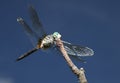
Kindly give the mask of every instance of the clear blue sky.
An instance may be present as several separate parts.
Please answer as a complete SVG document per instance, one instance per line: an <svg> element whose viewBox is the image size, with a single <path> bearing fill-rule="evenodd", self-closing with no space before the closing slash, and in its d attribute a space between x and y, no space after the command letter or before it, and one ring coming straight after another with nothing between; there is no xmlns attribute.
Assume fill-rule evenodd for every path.
<svg viewBox="0 0 120 83"><path fill-rule="evenodd" d="M87 57L85 58L87 62L86 64L81 63L74 60L74 63L79 67L84 67L88 81L90 83L120 83L120 56L120 37L119 39L120 33L120 0L83 0L85 1L79 0L1 0L0 3L0 83L38 83L42 82L47 83L78 83L78 79L75 76L71 71L63 58L59 55L53 52L47 53L40 51L35 53L23 60L19 62L15 62L15 59L22 54L32 48L32 44L24 33L22 27L17 23L16 18L19 16L23 17L31 25L27 9L28 4L33 4L38 12L39 15L47 33L52 33L56 30L62 34L62 39L70 42L76 44L87 46L95 50L95 55L92 57Z"/></svg>

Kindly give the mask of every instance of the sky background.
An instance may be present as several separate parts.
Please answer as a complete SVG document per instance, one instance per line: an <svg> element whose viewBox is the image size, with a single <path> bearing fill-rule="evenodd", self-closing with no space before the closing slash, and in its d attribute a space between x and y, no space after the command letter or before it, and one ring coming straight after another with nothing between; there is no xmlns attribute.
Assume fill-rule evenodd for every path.
<svg viewBox="0 0 120 83"><path fill-rule="evenodd" d="M62 56L54 52L45 53L45 52L39 51L19 62L15 62L15 59L24 53L33 48L33 46L24 32L21 25L17 23L16 18L20 16L23 17L31 26L31 23L28 12L27 8L29 4L33 4L38 13L39 16L45 28L46 32L50 34L56 31L62 34L62 40L68 41L74 44L78 44L92 48L95 52L94 56L90 57L84 57L87 62L86 64L73 60L73 61L79 68L84 67L86 74L87 79L89 83L120 83L120 46L120 9L120 0L0 0L0 83L38 83L42 82L47 83L78 83L78 79L71 71Z"/></svg>

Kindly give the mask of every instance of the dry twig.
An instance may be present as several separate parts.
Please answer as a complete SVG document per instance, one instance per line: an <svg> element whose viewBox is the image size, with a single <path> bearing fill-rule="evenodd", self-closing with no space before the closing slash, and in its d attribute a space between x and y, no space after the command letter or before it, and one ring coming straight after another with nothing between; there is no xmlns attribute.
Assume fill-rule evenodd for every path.
<svg viewBox="0 0 120 83"><path fill-rule="evenodd" d="M68 65L72 71L78 78L80 83L87 83L87 80L85 76L84 69L82 68L78 69L78 68L72 61L69 57L66 51L65 50L64 46L61 40L59 39L55 41L57 42L56 43L60 50L63 55L63 56L66 61Z"/></svg>

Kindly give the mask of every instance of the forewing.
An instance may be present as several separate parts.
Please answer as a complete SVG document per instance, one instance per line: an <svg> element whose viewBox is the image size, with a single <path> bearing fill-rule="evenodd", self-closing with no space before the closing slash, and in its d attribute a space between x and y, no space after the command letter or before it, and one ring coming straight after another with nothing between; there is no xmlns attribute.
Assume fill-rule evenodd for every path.
<svg viewBox="0 0 120 83"><path fill-rule="evenodd" d="M66 51L70 58L74 59L81 62L86 63L86 61L79 56L77 56L75 52L70 48L69 49L69 44L71 47L71 43L64 41L62 41L64 45L64 47ZM56 54L58 54L61 53L58 47L56 46L53 48L58 52L60 52Z"/></svg>
<svg viewBox="0 0 120 83"><path fill-rule="evenodd" d="M30 17L32 21L32 24L34 28L33 28L37 35L39 35L40 38L42 38L46 36L46 32L44 31L42 23L40 21L36 11L33 6L30 5L29 7L29 11Z"/></svg>
<svg viewBox="0 0 120 83"><path fill-rule="evenodd" d="M34 33L27 23L20 17L18 17L17 20L23 27L24 30L27 35L31 41L34 46L36 46L37 43L39 38L38 37L36 33Z"/></svg>
<svg viewBox="0 0 120 83"><path fill-rule="evenodd" d="M82 56L90 56L94 55L94 51L91 49L87 47L85 47L78 45L73 45L69 43L63 42L65 49L69 55L73 55Z"/></svg>

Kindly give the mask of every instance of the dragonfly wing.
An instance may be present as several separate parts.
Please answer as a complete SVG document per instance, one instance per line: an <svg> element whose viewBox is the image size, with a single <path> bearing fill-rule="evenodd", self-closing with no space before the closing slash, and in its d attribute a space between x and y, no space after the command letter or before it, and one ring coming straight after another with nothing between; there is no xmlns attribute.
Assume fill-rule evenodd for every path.
<svg viewBox="0 0 120 83"><path fill-rule="evenodd" d="M27 35L30 39L33 45L36 46L36 45L38 41L38 37L36 33L32 31L32 30L26 22L20 17L18 17L17 20L24 28L24 30Z"/></svg>
<svg viewBox="0 0 120 83"><path fill-rule="evenodd" d="M33 6L29 6L29 11L30 17L32 21L32 24L34 28L33 28L36 33L36 34L40 36L40 38L42 38L46 36L46 32L44 31L42 23L40 21L36 11Z"/></svg>
<svg viewBox="0 0 120 83"><path fill-rule="evenodd" d="M65 47L64 45L65 49L67 52L70 58L74 59L81 62L85 63L87 62L78 56L76 56L76 53L72 50L66 46ZM60 49L56 46L53 47L53 49L58 53L56 54L61 54ZM69 42L62 41L64 44L65 45L65 42L67 44L71 44Z"/></svg>
<svg viewBox="0 0 120 83"><path fill-rule="evenodd" d="M78 56L90 56L94 55L94 51L91 49L90 48L77 45L73 45L72 47L75 52L75 54L76 52Z"/></svg>
<svg viewBox="0 0 120 83"><path fill-rule="evenodd" d="M85 63L87 62L83 59L77 56L69 55L70 57L76 60L81 62Z"/></svg>
<svg viewBox="0 0 120 83"><path fill-rule="evenodd" d="M83 56L90 56L94 55L94 51L91 49L87 47L85 47L78 45L73 45L69 43L63 42L65 49L66 50L68 54L72 55Z"/></svg>

